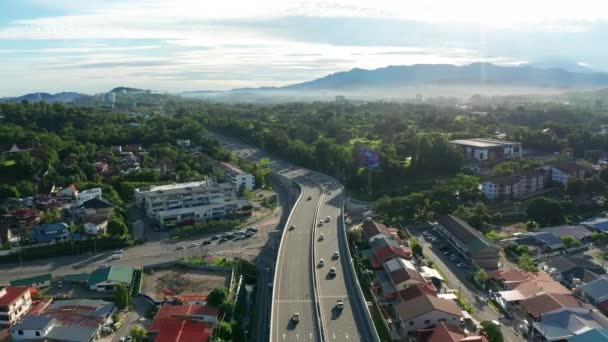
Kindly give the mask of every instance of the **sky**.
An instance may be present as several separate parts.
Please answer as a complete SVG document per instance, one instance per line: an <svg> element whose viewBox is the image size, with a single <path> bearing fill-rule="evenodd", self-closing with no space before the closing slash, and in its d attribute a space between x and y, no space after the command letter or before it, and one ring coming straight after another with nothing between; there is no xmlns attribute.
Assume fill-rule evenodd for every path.
<svg viewBox="0 0 608 342"><path fill-rule="evenodd" d="M327 0L323 1L265 0L1 0L0 8L0 97L35 92L77 91L91 94L107 91L117 86L127 86L162 91L223 90L242 87L279 86L305 81L358 67L370 69L393 65L429 64L446 63L459 65L482 61L505 65L528 63L582 66L598 71L608 71L608 2L600 0L555 1L551 0L430 0L420 1L388 0Z"/></svg>

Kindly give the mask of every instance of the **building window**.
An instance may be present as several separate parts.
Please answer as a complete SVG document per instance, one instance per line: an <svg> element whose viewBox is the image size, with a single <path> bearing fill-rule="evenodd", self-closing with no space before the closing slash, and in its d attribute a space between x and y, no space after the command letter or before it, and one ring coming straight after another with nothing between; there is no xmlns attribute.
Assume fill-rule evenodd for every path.
<svg viewBox="0 0 608 342"><path fill-rule="evenodd" d="M425 320L424 323L426 325L430 324L430 320Z"/></svg>
<svg viewBox="0 0 608 342"><path fill-rule="evenodd" d="M38 331L35 332L36 336L40 336L40 332Z"/></svg>
<svg viewBox="0 0 608 342"><path fill-rule="evenodd" d="M22 330L19 330L18 333L18 335L23 335L24 334Z"/></svg>
<svg viewBox="0 0 608 342"><path fill-rule="evenodd" d="M409 324L411 326L415 325L414 324L414 321L410 321Z"/></svg>

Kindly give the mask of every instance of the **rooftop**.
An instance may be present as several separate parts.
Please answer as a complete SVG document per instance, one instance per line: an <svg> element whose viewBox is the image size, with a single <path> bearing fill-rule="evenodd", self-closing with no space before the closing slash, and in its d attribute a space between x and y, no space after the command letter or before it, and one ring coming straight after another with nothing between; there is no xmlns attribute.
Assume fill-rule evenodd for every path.
<svg viewBox="0 0 608 342"><path fill-rule="evenodd" d="M246 173L236 166L232 164L224 162L220 162L219 164L222 169L226 171L229 171L235 174L240 175L245 175Z"/></svg>
<svg viewBox="0 0 608 342"><path fill-rule="evenodd" d="M180 183L139 188L135 189L135 192L142 194L147 197L157 197L171 195L187 194L192 193L220 189L232 189L233 185L226 183L215 184L210 181L196 181L198 182Z"/></svg>
<svg viewBox="0 0 608 342"><path fill-rule="evenodd" d="M580 222L580 224L590 227L594 228L600 231L608 232L608 218L606 217L596 217L583 222Z"/></svg>
<svg viewBox="0 0 608 342"><path fill-rule="evenodd" d="M608 342L608 329L604 328L605 329L592 329L585 332L576 336L574 336L568 339L569 342Z"/></svg>
<svg viewBox="0 0 608 342"><path fill-rule="evenodd" d="M605 300L608 300L608 279L605 277L603 277L589 283L585 284L580 287L582 293L591 298L597 303L599 303Z"/></svg>
<svg viewBox="0 0 608 342"><path fill-rule="evenodd" d="M607 318L595 311L579 312L568 310L557 311L543 316L542 322L535 322L534 327L549 340L565 339L571 336L578 335L590 330L603 328L608 322L604 322Z"/></svg>
<svg viewBox="0 0 608 342"><path fill-rule="evenodd" d="M40 283L53 280L52 279L52 274L50 273L46 273L48 274L44 274L36 276L14 280L10 282L11 287L12 286L28 286L36 283Z"/></svg>
<svg viewBox="0 0 608 342"><path fill-rule="evenodd" d="M157 336L155 341L166 342L172 341L197 342L195 341L207 342L211 334L211 330L205 322L189 319L193 316L200 315L213 315L217 316L218 312L217 309L201 305L162 305L159 309L154 319L149 328L150 331L157 332Z"/></svg>
<svg viewBox="0 0 608 342"><path fill-rule="evenodd" d="M520 303L522 310L537 319L543 314L563 308L567 308L589 310L593 309L593 306L582 302L570 294L543 294L524 300Z"/></svg>
<svg viewBox="0 0 608 342"><path fill-rule="evenodd" d="M12 329L17 330L42 330L48 326L53 322L53 318L48 316L32 315L26 315L21 322L17 323L18 324L13 325Z"/></svg>
<svg viewBox="0 0 608 342"><path fill-rule="evenodd" d="M413 319L427 313L435 311L440 311L460 317L462 316L461 310L458 307L454 301L438 298L434 296L422 295L397 304L396 310L398 311L400 319L405 321L408 320Z"/></svg>
<svg viewBox="0 0 608 342"><path fill-rule="evenodd" d="M498 252L498 247L484 236L484 235L464 221L452 215L444 215L438 218L437 222L452 234L454 237L467 246L472 253L488 247L495 248Z"/></svg>
<svg viewBox="0 0 608 342"><path fill-rule="evenodd" d="M0 306L8 306L28 292L29 292L29 287L24 287L10 286L0 290Z"/></svg>
<svg viewBox="0 0 608 342"><path fill-rule="evenodd" d="M89 209L103 209L112 208L113 206L112 204L105 200L97 198L94 198L84 202L81 206L82 208Z"/></svg>
<svg viewBox="0 0 608 342"><path fill-rule="evenodd" d="M494 139L480 138L474 138L472 139L466 139L452 140L451 142L455 144L483 148L488 148L514 145L519 145L519 142L514 142Z"/></svg>
<svg viewBox="0 0 608 342"><path fill-rule="evenodd" d="M56 320L57 325L68 326L76 326L97 328L114 309L114 303L102 300L80 299L72 300L59 300L53 301L51 305L40 314L52 317Z"/></svg>
<svg viewBox="0 0 608 342"><path fill-rule="evenodd" d="M91 286L107 281L112 281L122 283L127 285L127 286L131 284L133 276L133 269L131 268L120 266L111 266L109 267L105 267L99 268L92 273L88 279L87 285Z"/></svg>

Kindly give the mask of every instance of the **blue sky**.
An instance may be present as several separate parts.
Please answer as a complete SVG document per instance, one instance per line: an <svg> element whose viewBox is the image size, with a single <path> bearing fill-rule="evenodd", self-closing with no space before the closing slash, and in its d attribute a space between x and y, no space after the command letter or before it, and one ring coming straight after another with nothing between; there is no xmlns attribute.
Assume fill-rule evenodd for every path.
<svg viewBox="0 0 608 342"><path fill-rule="evenodd" d="M483 1L479 0L428 0L424 1L382 0L367 1L349 0L306 1L298 0L233 0L211 1L189 0L87 0L20 0L0 2L0 97L32 92L76 91L90 93L103 92L120 85L165 91L228 89L239 87L277 86L304 81L357 67L366 68L423 63L442 63L463 64L480 61L509 65L531 62L556 61L589 66L594 70L608 71L608 20L608 6L601 1L578 0L574 8L571 2L540 0Z"/></svg>

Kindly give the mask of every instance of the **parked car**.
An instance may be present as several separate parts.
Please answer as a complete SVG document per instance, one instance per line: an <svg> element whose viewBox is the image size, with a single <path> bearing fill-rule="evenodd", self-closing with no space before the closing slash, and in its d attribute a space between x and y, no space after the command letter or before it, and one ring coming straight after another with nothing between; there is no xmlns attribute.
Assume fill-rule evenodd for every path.
<svg viewBox="0 0 608 342"><path fill-rule="evenodd" d="M205 245L209 245L213 242L210 240L204 240L202 244L203 246Z"/></svg>
<svg viewBox="0 0 608 342"><path fill-rule="evenodd" d="M190 247L197 247L200 245L198 243L194 242L193 241L190 245Z"/></svg>
<svg viewBox="0 0 608 342"><path fill-rule="evenodd" d="M249 227L245 230L248 232L250 232L257 233L258 231L258 229L254 227Z"/></svg>
<svg viewBox="0 0 608 342"><path fill-rule="evenodd" d="M466 264L465 264L461 262L462 263L458 263L456 266L459 268L465 268L466 266Z"/></svg>
<svg viewBox="0 0 608 342"><path fill-rule="evenodd" d="M119 254L123 253L123 250L122 249L119 249L115 250L111 253L115 254Z"/></svg>
<svg viewBox="0 0 608 342"><path fill-rule="evenodd" d="M183 245L177 245L176 248L176 250L181 250L185 248Z"/></svg>
<svg viewBox="0 0 608 342"><path fill-rule="evenodd" d="M219 240L220 237L216 235L217 236L212 236L208 239L212 241L216 240Z"/></svg>
<svg viewBox="0 0 608 342"><path fill-rule="evenodd" d="M122 258L122 255L120 254L113 254L111 258L113 260L117 260Z"/></svg>

